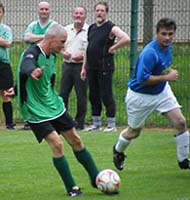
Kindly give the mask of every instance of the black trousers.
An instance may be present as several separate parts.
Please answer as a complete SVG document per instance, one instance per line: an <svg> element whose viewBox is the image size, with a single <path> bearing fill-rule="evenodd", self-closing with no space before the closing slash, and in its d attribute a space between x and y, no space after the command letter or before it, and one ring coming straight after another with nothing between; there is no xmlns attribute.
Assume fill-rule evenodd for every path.
<svg viewBox="0 0 190 200"><path fill-rule="evenodd" d="M89 97L91 105L92 111L92 116L101 116L102 106L102 101L106 109L106 116L109 117L115 117L116 109L116 108L113 91L112 84L113 75L113 71L107 71L91 70L87 70L87 74L89 85Z"/></svg>
<svg viewBox="0 0 190 200"><path fill-rule="evenodd" d="M86 81L81 80L80 75L81 70L82 66L82 63L68 63L64 62L62 66L62 76L60 86L60 95L63 99L66 107L68 109L69 96L72 89L74 87L76 95L77 101L77 112L75 118L77 124L76 128L84 129L85 118L87 107L87 85Z"/></svg>

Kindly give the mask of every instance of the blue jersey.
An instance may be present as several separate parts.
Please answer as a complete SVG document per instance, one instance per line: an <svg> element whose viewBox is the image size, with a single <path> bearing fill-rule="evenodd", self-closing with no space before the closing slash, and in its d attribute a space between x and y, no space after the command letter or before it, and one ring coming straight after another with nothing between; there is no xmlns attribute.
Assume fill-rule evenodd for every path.
<svg viewBox="0 0 190 200"><path fill-rule="evenodd" d="M136 92L147 94L158 94L162 92L165 86L167 81L165 81L152 85L144 85L143 82L148 80L151 75L159 75L167 73L170 68L171 62L172 64L172 56L171 51L172 47L170 44L169 46L166 50L162 50L159 46L157 42L157 40L154 40L147 45L146 45L140 54L137 61L136 68L135 72L131 79L129 80L128 85L130 89Z"/></svg>

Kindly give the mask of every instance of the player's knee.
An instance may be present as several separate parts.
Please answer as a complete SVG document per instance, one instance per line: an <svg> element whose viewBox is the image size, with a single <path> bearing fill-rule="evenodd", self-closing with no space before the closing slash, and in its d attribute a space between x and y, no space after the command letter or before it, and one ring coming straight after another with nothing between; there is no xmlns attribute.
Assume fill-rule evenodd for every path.
<svg viewBox="0 0 190 200"><path fill-rule="evenodd" d="M134 128L136 129L132 128L129 128L128 131L129 131L130 139L134 139L138 137L140 135L141 129L142 128Z"/></svg>
<svg viewBox="0 0 190 200"><path fill-rule="evenodd" d="M63 154L63 144L61 140L59 141L54 142L52 148L54 153L59 154Z"/></svg>
<svg viewBox="0 0 190 200"><path fill-rule="evenodd" d="M139 129L135 129L134 131L133 129L133 138L137 138L140 134L140 130Z"/></svg>
<svg viewBox="0 0 190 200"><path fill-rule="evenodd" d="M76 137L74 141L73 140L73 144L75 147L82 148L83 144L82 146L82 141L80 137Z"/></svg>
<svg viewBox="0 0 190 200"><path fill-rule="evenodd" d="M185 118L179 118L176 123L176 128L178 129L182 129L186 128L186 122Z"/></svg>
<svg viewBox="0 0 190 200"><path fill-rule="evenodd" d="M78 151L82 149L84 145L83 144L82 140L81 140L80 136L76 135L77 136L73 138L71 142L71 145L74 150Z"/></svg>

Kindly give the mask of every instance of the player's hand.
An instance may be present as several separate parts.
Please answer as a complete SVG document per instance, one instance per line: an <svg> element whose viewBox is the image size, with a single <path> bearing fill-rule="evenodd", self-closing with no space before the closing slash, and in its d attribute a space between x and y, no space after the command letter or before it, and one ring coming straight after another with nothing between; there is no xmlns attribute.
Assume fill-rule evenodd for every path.
<svg viewBox="0 0 190 200"><path fill-rule="evenodd" d="M115 50L113 46L111 46L108 51L109 53L114 54L115 52Z"/></svg>
<svg viewBox="0 0 190 200"><path fill-rule="evenodd" d="M44 67L40 67L42 68L38 68L34 69L30 75L34 80L39 80L39 79L41 76L44 70Z"/></svg>
<svg viewBox="0 0 190 200"><path fill-rule="evenodd" d="M166 76L167 76L168 81L176 81L178 78L178 71L174 69L171 69Z"/></svg>
<svg viewBox="0 0 190 200"><path fill-rule="evenodd" d="M7 97L11 97L15 95L15 92L13 87L7 90L4 90L3 93L4 96Z"/></svg>
<svg viewBox="0 0 190 200"><path fill-rule="evenodd" d="M80 75L81 79L81 80L85 81L86 77L86 69L82 68Z"/></svg>
<svg viewBox="0 0 190 200"><path fill-rule="evenodd" d="M72 59L73 60L77 62L79 62L83 61L83 58L84 56L80 54L80 55L73 56Z"/></svg>
<svg viewBox="0 0 190 200"><path fill-rule="evenodd" d="M61 55L62 55L64 59L69 60L71 59L71 54L69 52L65 51L61 51Z"/></svg>

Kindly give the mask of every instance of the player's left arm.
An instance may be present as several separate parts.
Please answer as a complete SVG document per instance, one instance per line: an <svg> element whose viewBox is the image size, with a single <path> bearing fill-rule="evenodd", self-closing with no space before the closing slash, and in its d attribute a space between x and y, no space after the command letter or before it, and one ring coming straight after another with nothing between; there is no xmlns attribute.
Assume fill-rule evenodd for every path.
<svg viewBox="0 0 190 200"><path fill-rule="evenodd" d="M118 49L125 46L130 42L130 38L127 33L126 33L117 26L113 26L113 27L110 34L110 38L112 38L116 37L117 41L117 42L112 45L109 50L109 53L113 53Z"/></svg>

